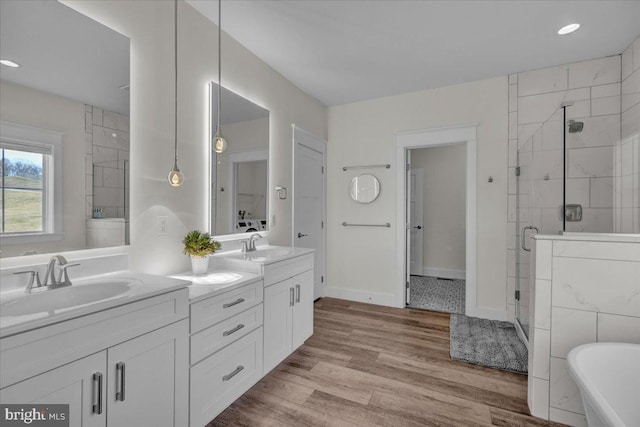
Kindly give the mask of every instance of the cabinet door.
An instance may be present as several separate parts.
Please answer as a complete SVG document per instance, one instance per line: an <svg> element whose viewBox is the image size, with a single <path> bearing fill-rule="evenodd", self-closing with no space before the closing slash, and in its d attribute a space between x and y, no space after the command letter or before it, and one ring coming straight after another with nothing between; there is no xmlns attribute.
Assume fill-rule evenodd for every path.
<svg viewBox="0 0 640 427"><path fill-rule="evenodd" d="M313 269L304 273L297 275L292 278L295 294L295 299L293 308L292 331L292 350L294 350L304 343L313 333L313 312L314 290L314 276Z"/></svg>
<svg viewBox="0 0 640 427"><path fill-rule="evenodd" d="M182 427L188 425L188 320L186 319L113 347L107 350L108 372L108 426L113 427L129 426Z"/></svg>
<svg viewBox="0 0 640 427"><path fill-rule="evenodd" d="M265 288L264 293L264 374L268 373L291 353L292 345L292 310L294 303L294 288L292 280L288 279Z"/></svg>
<svg viewBox="0 0 640 427"><path fill-rule="evenodd" d="M0 401L4 404L14 403L19 404L69 404L69 427L104 427L106 423L106 352L102 351L45 373L0 390Z"/></svg>

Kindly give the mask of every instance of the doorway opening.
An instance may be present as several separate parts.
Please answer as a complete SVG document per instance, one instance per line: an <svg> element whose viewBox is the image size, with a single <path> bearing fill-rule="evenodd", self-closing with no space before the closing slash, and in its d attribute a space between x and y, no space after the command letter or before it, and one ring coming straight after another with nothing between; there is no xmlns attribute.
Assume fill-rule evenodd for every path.
<svg viewBox="0 0 640 427"><path fill-rule="evenodd" d="M477 187L476 182L477 160L477 141L476 136L477 124L463 126L440 128L401 133L396 136L396 154L397 176L396 182L397 206L396 214L400 225L396 235L397 256L396 260L397 270L398 301L397 306L404 307L411 303L411 291L412 249L419 255L413 257L414 263L413 267L414 273L422 271L421 275L444 279L464 280L464 315L475 316L481 315L476 298L476 230L477 224L476 211ZM455 190L464 193L464 205L455 209L463 211L464 259L464 269L429 266L429 260L426 268L433 268L425 272L424 251L424 243L420 244L411 234L415 236L418 224L424 229L424 224L413 223L411 219L412 209L411 205L412 183L418 181L418 172L412 175L411 155L414 150L456 146L464 152L464 188ZM438 186L443 190L447 190L449 177L445 176L429 183ZM439 286L446 290L447 280ZM424 216L424 194L422 215ZM423 252L421 258L419 252L421 247ZM458 270L457 273L445 270ZM423 266L418 266L421 259Z"/></svg>
<svg viewBox="0 0 640 427"><path fill-rule="evenodd" d="M464 314L465 310L466 227L466 147L464 143L459 143L440 146L410 149L407 153L407 162L410 166L408 188L408 200L410 223L410 231L408 235L410 277L406 305L412 308L458 314Z"/></svg>

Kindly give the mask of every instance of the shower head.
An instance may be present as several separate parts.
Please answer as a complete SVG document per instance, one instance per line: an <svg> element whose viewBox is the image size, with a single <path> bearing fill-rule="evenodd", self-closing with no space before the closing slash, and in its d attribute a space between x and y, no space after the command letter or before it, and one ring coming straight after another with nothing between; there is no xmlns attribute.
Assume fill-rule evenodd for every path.
<svg viewBox="0 0 640 427"><path fill-rule="evenodd" d="M582 132L584 126L584 122L577 121L573 120L568 120L568 125L569 133L578 133Z"/></svg>

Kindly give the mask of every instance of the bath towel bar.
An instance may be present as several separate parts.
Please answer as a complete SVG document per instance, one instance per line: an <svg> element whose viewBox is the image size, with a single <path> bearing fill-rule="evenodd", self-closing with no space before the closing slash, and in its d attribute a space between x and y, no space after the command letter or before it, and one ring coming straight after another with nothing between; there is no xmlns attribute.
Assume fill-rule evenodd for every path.
<svg viewBox="0 0 640 427"><path fill-rule="evenodd" d="M391 226L391 224L390 223L380 224L353 224L345 222L343 222L342 225L346 227L348 226L357 227L383 227L390 228Z"/></svg>
<svg viewBox="0 0 640 427"><path fill-rule="evenodd" d="M379 168L384 168L388 169L392 166L389 164L380 164L378 165L371 165L351 166L343 166L343 171L347 171L349 169L360 169Z"/></svg>

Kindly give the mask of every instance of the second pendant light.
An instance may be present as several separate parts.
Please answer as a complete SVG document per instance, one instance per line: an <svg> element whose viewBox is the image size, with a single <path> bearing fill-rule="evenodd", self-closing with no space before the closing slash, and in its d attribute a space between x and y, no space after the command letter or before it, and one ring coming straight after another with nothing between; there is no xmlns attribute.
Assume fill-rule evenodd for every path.
<svg viewBox="0 0 640 427"><path fill-rule="evenodd" d="M221 0L218 0L218 86L217 109L217 124L216 133L212 143L214 151L219 154L224 152L227 147L227 143L221 132L220 122L221 112L221 90L222 86L221 81L221 14Z"/></svg>

